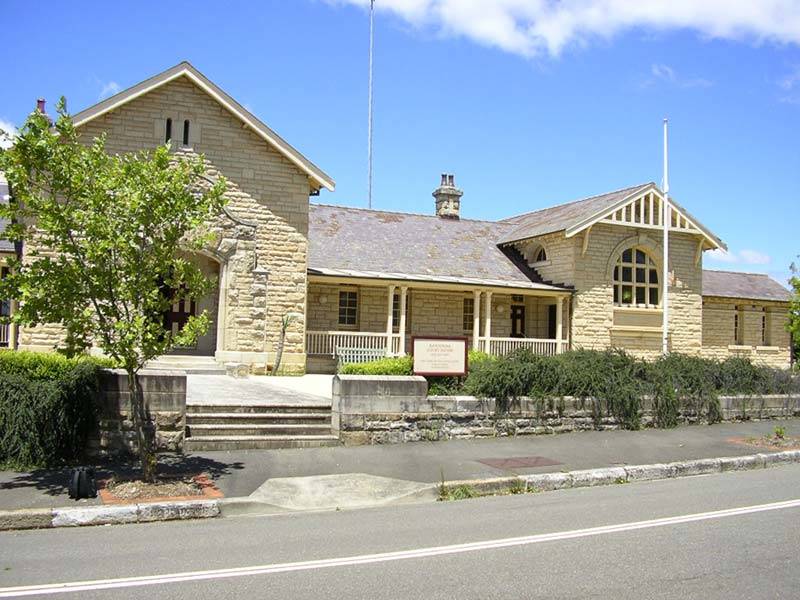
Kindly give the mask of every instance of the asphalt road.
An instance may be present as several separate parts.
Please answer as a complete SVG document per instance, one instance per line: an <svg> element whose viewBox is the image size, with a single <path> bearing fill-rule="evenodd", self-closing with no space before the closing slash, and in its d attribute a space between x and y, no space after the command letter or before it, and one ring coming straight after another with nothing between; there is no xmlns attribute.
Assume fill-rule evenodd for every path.
<svg viewBox="0 0 800 600"><path fill-rule="evenodd" d="M93 581L85 589L57 595L66 598L406 598L773 598L797 598L800 594L800 464L765 470L537 494L388 507L367 510L233 518L191 522L8 533L0 534L0 598L9 586ZM158 576L114 583L109 578ZM258 566L257 572L219 570ZM51 594L55 587L37 591Z"/></svg>

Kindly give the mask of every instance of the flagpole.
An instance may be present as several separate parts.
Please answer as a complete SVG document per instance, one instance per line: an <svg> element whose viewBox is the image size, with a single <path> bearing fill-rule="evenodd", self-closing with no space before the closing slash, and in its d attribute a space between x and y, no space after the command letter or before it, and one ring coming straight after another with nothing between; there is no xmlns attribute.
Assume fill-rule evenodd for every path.
<svg viewBox="0 0 800 600"><path fill-rule="evenodd" d="M663 184L663 191L664 199L662 205L663 246L662 269L662 302L663 310L662 333L662 352L665 356L669 354L669 231L671 216L669 202L669 180L668 139L668 120L666 117L663 122L664 165L663 166L664 175Z"/></svg>
<svg viewBox="0 0 800 600"><path fill-rule="evenodd" d="M374 38L374 0L370 0L370 23L369 46L369 56L368 111L368 208L372 208L373 165L373 60Z"/></svg>

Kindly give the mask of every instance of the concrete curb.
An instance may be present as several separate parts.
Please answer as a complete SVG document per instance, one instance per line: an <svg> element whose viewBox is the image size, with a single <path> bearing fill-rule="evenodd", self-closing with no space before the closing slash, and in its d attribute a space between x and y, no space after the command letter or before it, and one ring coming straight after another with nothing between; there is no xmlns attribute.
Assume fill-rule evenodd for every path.
<svg viewBox="0 0 800 600"><path fill-rule="evenodd" d="M444 482L445 487L452 489L461 486L466 486L481 494L508 493L514 491L539 492L656 480L757 469L784 464L800 462L800 450L766 453L744 456L713 458L682 461L663 464L634 465L622 467L613 467L550 473L514 476L489 479L448 481Z"/></svg>
<svg viewBox="0 0 800 600"><path fill-rule="evenodd" d="M136 523L205 518L212 518L220 515L220 509L218 500L193 500L189 501L158 502L133 504L54 508L50 509L27 509L7 511L0 511L0 531L7 530L35 529L46 528Z"/></svg>

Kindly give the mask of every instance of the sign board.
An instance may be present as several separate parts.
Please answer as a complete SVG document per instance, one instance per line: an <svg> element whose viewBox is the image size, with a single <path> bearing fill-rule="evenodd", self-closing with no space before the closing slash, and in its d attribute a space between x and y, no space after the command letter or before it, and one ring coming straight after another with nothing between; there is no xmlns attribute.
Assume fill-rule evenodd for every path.
<svg viewBox="0 0 800 600"><path fill-rule="evenodd" d="M464 337L413 337L412 342L413 369L414 375L431 376L465 376L468 370L467 349L468 340Z"/></svg>

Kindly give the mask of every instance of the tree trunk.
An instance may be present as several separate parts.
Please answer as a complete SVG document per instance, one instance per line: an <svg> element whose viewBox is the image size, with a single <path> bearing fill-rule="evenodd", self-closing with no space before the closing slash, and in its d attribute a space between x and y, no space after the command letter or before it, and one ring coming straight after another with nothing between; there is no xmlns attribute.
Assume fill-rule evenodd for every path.
<svg viewBox="0 0 800 600"><path fill-rule="evenodd" d="M155 427L148 408L145 404L143 392L141 388L137 372L128 370L127 374L130 396L131 416L136 433L143 480L151 483L156 479L157 467L157 460L155 448Z"/></svg>

